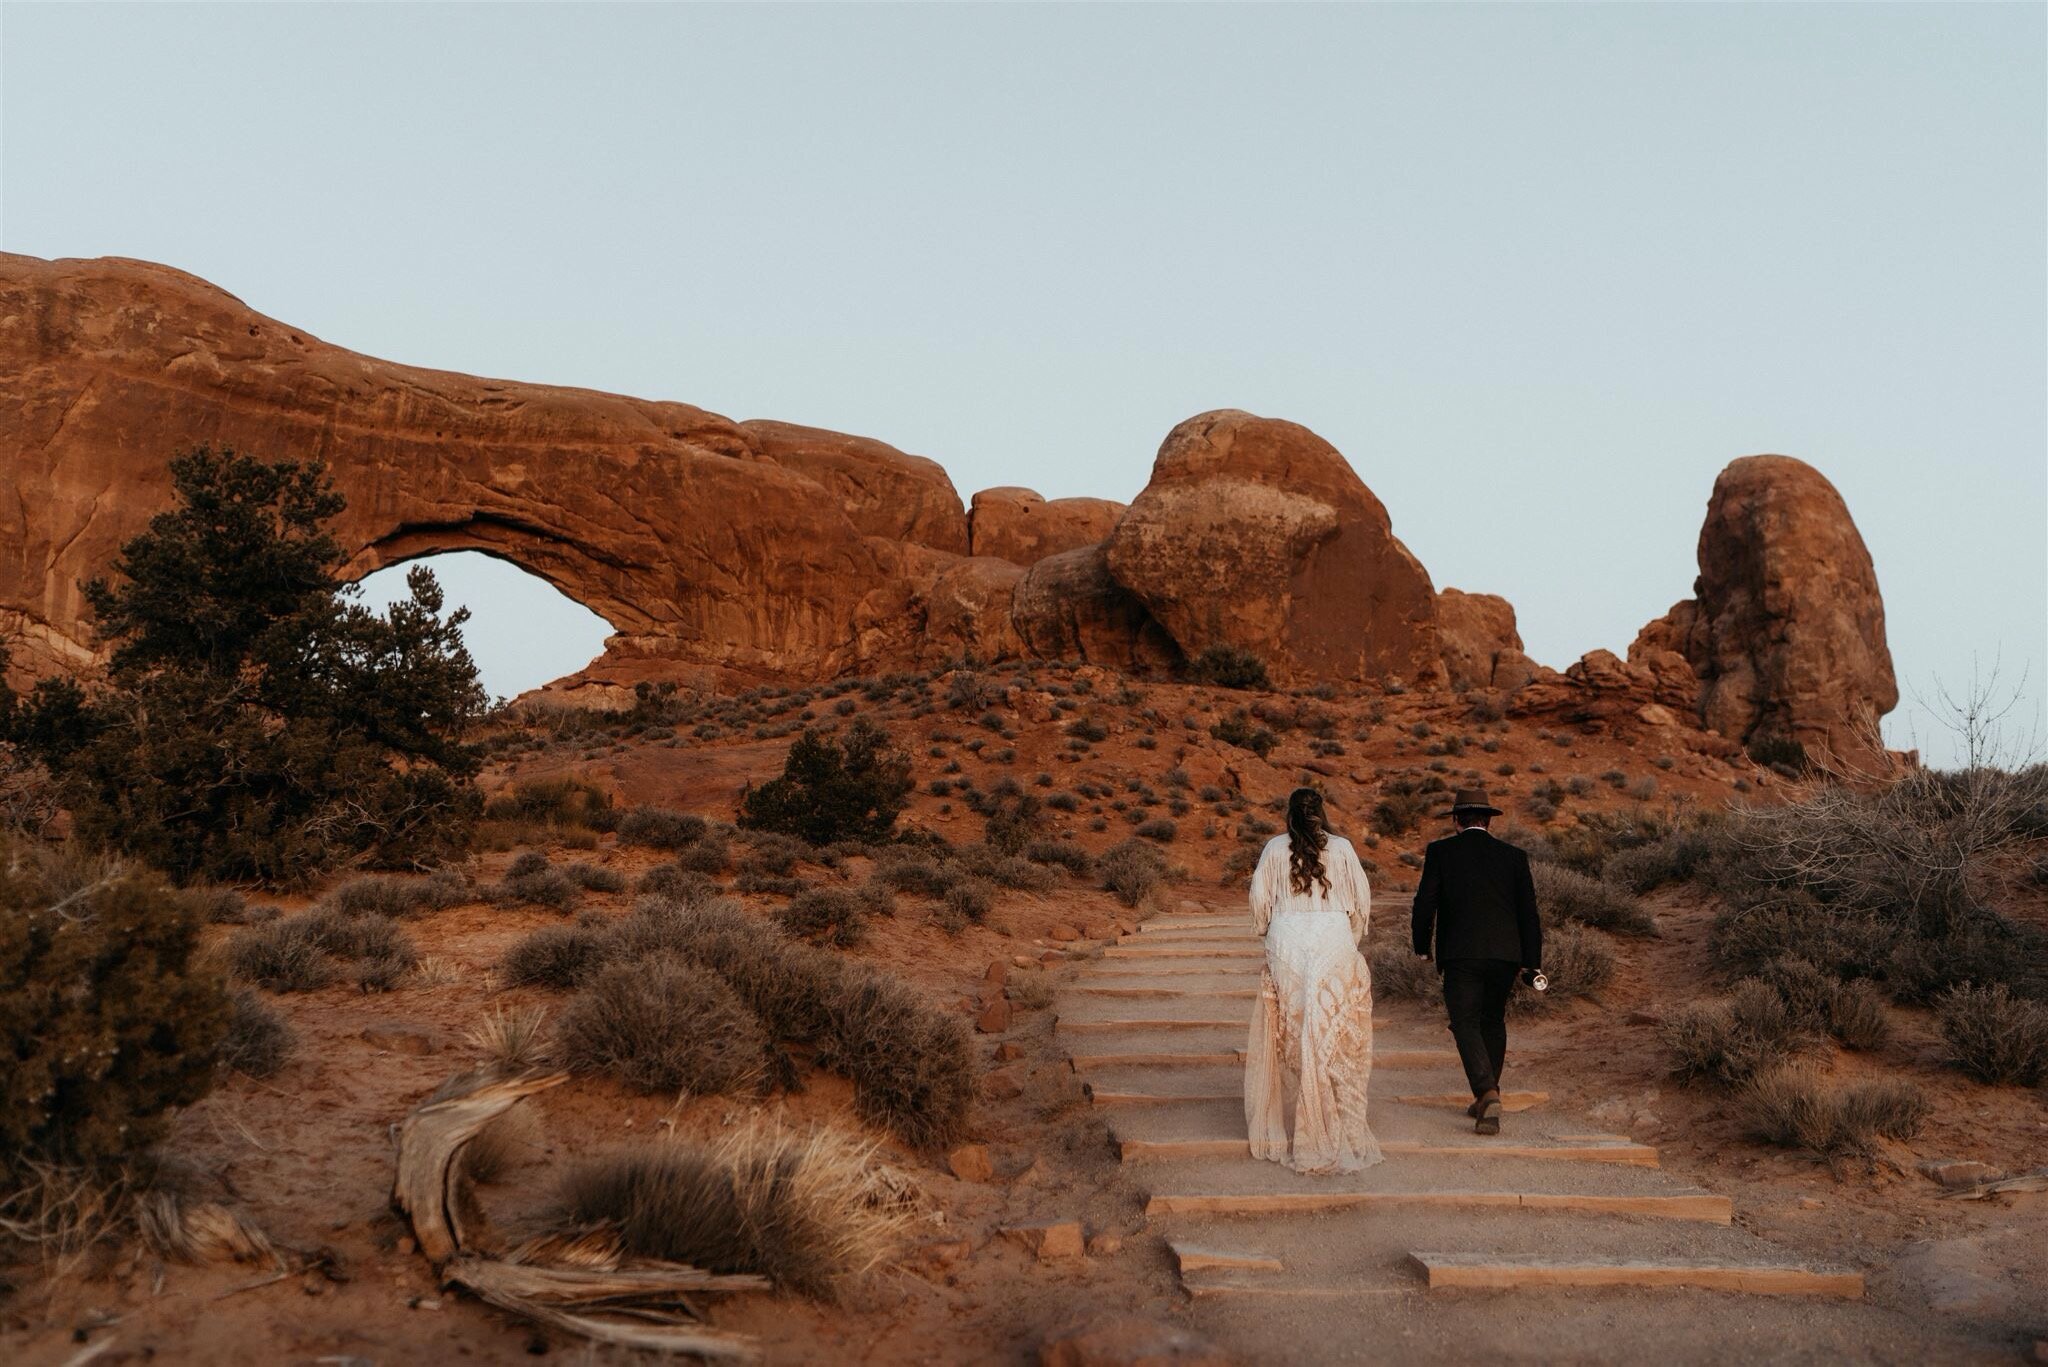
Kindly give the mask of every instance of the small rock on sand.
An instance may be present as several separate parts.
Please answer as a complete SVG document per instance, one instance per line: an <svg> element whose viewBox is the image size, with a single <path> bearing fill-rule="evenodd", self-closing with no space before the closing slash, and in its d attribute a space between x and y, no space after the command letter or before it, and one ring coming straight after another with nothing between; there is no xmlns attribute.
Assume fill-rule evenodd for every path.
<svg viewBox="0 0 2048 1367"><path fill-rule="evenodd" d="M948 1167L956 1178L966 1181L985 1183L994 1179L994 1167L985 1144L961 1144L947 1154Z"/></svg>
<svg viewBox="0 0 2048 1367"><path fill-rule="evenodd" d="M1006 1238L1026 1248L1042 1261L1082 1256L1084 1249L1083 1228L1079 1221L1034 1222L1003 1227L1000 1232Z"/></svg>

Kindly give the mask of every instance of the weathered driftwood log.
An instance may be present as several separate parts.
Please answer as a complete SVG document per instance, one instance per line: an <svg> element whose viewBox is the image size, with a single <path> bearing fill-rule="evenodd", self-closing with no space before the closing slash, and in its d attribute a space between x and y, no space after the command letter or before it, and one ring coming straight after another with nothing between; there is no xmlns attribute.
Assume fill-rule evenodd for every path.
<svg viewBox="0 0 2048 1367"><path fill-rule="evenodd" d="M626 1257L606 1232L532 1240L501 1260L465 1251L457 1188L460 1150L490 1121L525 1097L566 1081L566 1073L508 1078L480 1076L473 1088L423 1104L400 1127L393 1202L410 1220L421 1252L437 1266L444 1285L461 1286L496 1307L577 1335L629 1347L693 1354L716 1360L753 1361L760 1355L752 1338L697 1325L684 1293L769 1289L769 1280L759 1276L714 1274L692 1266Z"/></svg>

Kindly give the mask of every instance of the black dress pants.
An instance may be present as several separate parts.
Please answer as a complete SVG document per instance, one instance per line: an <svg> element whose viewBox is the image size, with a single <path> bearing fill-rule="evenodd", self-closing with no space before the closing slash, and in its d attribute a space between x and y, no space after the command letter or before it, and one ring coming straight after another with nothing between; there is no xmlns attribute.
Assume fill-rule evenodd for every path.
<svg viewBox="0 0 2048 1367"><path fill-rule="evenodd" d="M1516 963L1502 960L1458 959L1443 961L1443 992L1451 1030L1467 1078L1475 1098L1498 1087L1506 1050L1505 1009L1521 967Z"/></svg>

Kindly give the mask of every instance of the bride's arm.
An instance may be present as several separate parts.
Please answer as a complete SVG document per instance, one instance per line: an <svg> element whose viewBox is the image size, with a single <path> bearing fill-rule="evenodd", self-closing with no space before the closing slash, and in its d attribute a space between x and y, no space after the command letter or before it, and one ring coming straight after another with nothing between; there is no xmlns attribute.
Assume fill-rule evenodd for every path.
<svg viewBox="0 0 2048 1367"><path fill-rule="evenodd" d="M1371 904L1371 892L1369 878L1354 848L1347 841L1343 847L1343 857L1340 861L1349 886L1346 907L1355 941L1363 950L1369 931Z"/></svg>
<svg viewBox="0 0 2048 1367"><path fill-rule="evenodd" d="M1255 932L1262 937L1266 934L1274 911L1280 899L1285 878L1286 855L1278 842L1267 845L1253 874L1249 892L1250 909Z"/></svg>

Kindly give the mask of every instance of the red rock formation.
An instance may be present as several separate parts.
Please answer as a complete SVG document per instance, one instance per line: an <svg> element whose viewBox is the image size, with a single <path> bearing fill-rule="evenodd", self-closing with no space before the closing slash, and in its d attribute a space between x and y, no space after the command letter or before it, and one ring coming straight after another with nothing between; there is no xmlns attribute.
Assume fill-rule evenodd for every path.
<svg viewBox="0 0 2048 1367"><path fill-rule="evenodd" d="M911 543L959 555L969 554L969 522L956 490L938 462L905 453L873 439L768 420L748 420L737 428L759 458L799 472L835 494L855 527L863 534Z"/></svg>
<svg viewBox="0 0 2048 1367"><path fill-rule="evenodd" d="M1051 555L1101 543L1109 536L1126 506L1110 500L1078 497L1047 500L1032 490L1015 486L982 490L973 496L970 517L972 553L978 556L995 556L1028 567Z"/></svg>
<svg viewBox="0 0 2048 1367"><path fill-rule="evenodd" d="M1516 689L1534 677L1534 666L1523 652L1512 605L1499 595L1470 593L1447 587L1437 594L1437 613L1442 657L1449 683L1454 689L1491 688Z"/></svg>
<svg viewBox="0 0 2048 1367"><path fill-rule="evenodd" d="M1045 557L1024 573L1015 590L1011 615L1026 653L1043 658L1080 661L1125 670L1167 669L1181 659L1171 637L1154 621L1141 602L1110 575L1105 546L1095 545Z"/></svg>
<svg viewBox="0 0 2048 1367"><path fill-rule="evenodd" d="M1715 483L1699 539L1695 595L1645 627L1630 650L1630 660L1647 662L1663 651L1688 660L1699 681L1695 713L1709 728L1745 744L1770 736L1797 739L1812 754L1867 768L1884 768L1890 761L1871 741L1877 719L1897 705L1898 693L1885 634L1884 611L1870 555L1839 493L1816 469L1791 457L1761 454L1732 461Z"/></svg>
<svg viewBox="0 0 2048 1367"><path fill-rule="evenodd" d="M768 672L832 673L861 663L857 607L899 574L902 543L861 534L868 527L948 549L966 548L960 502L936 467L879 444L774 424L739 424L697 408L567 388L487 380L393 364L342 350L254 312L218 288L171 268L118 259L52 262L0 255L0 446L17 495L0 514L0 622L21 628L19 674L76 668L91 646L79 582L96 574L169 498L166 457L203 441L273 457L321 457L350 504L337 529L359 572L438 550L482 549L528 568L610 620L620 653ZM902 622L870 638L893 650L910 628Z"/></svg>
<svg viewBox="0 0 2048 1367"><path fill-rule="evenodd" d="M1327 681L1436 683L1442 680L1433 586L1421 565L1392 534L1387 512L1330 444L1296 424L1227 409L1193 417L1173 429L1158 452L1150 482L1122 517L1108 542L1108 571L1140 600L1188 657L1216 644L1243 647L1263 658L1279 683Z"/></svg>

